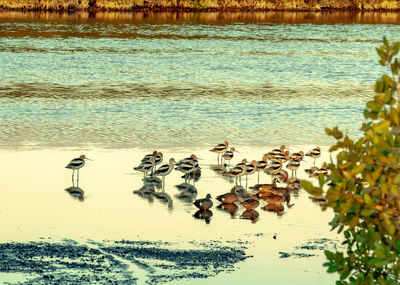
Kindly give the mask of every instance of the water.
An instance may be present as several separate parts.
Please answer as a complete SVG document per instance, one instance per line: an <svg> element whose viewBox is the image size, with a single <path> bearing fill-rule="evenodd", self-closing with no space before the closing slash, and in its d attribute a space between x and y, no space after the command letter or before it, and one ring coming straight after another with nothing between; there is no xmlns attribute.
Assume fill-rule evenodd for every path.
<svg viewBox="0 0 400 285"><path fill-rule="evenodd" d="M148 16L141 14L108 14L89 19L86 14L73 14L69 15L0 13L0 64L1 68L0 91L0 140L3 146L21 147L29 145L54 146L92 145L103 148L204 145L227 139L242 145L253 145L289 143L306 144L316 141L326 145L333 142L324 134L323 127L338 125L352 135L358 135L365 101L372 95L372 86L377 77L384 71L378 64L375 50L384 35L393 40L398 40L400 26L391 24L370 24L383 19L390 23L394 15L362 17L357 14L337 16L330 14L311 16L307 13L246 14L241 18L236 14L218 19L215 14L157 14ZM303 22L293 22L296 17L303 17ZM284 22L277 22L281 17Z"/></svg>
<svg viewBox="0 0 400 285"><path fill-rule="evenodd" d="M384 69L378 65L375 49L385 34L390 40L399 40L400 28L397 14L311 13L245 13L222 14L164 13L46 14L1 12L0 19L0 152L3 162L0 166L1 180L0 218L1 242L49 239L55 242L67 238L81 242L109 240L158 240L176 242L179 249L192 241L216 242L236 241L248 244L246 253L254 256L234 267L235 272L223 272L206 281L211 284L250 282L263 285L268 267L268 284L321 284L321 279L332 285L336 277L325 273L323 250L315 250L310 258L296 257L295 253L306 244L326 238L339 245L338 236L328 230L331 211L321 212L304 191L291 198L294 205L278 215L258 208L259 218L256 223L240 218L244 210L241 205L232 219L226 212L214 208L210 224L194 218L195 209L191 203L182 201L175 196L180 192L173 186L183 182L181 174L175 171L166 177L165 191L173 198L172 208L156 200L147 200L131 193L142 186L142 174L132 170L144 155L156 149L163 151L166 162L170 156L180 159L194 152L201 158L202 176L196 186L199 198L211 193L213 197L229 191L235 184L215 172L216 155L207 150L227 139L238 151L231 163L237 163L243 158L260 160L262 154L284 143L293 151L307 151L317 145L322 146L322 157L317 160L317 166L330 159L327 150L332 141L324 132L324 128L337 125L352 136L359 136L365 102L373 95L372 86ZM81 171L80 187L85 193L83 202L71 196L64 190L71 186L71 171L64 168L70 160L82 153L93 159ZM2 273L0 281L25 280L25 275ZM299 169L299 177L306 178L303 170L314 163L310 159ZM135 272L140 282L147 279L146 270ZM205 280L188 278L179 283L201 283ZM280 258L280 252L293 254L291 258ZM255 185L257 178L251 176L248 185ZM268 182L268 178L262 173L261 182Z"/></svg>

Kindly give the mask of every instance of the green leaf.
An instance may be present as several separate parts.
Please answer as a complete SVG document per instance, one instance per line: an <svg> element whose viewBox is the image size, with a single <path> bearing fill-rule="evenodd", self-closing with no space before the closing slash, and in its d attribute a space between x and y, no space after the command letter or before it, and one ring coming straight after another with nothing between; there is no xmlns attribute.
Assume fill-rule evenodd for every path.
<svg viewBox="0 0 400 285"><path fill-rule="evenodd" d="M360 214L362 215L360 216L367 217L373 214L374 212L374 210L372 209L363 209Z"/></svg>
<svg viewBox="0 0 400 285"><path fill-rule="evenodd" d="M386 46L390 45L389 44L387 39L386 36L383 36L383 44Z"/></svg>
<svg viewBox="0 0 400 285"><path fill-rule="evenodd" d="M382 267L389 264L390 262L391 261L385 258L382 258L374 257L367 260L367 262L368 264L379 267Z"/></svg>
<svg viewBox="0 0 400 285"><path fill-rule="evenodd" d="M393 47L392 52L392 56L394 56L398 54L400 46L400 42L396 42Z"/></svg>
<svg viewBox="0 0 400 285"><path fill-rule="evenodd" d="M301 180L301 186L310 194L315 196L319 196L323 193L321 188L315 187L312 184L312 183L306 180Z"/></svg>
<svg viewBox="0 0 400 285"><path fill-rule="evenodd" d="M345 279L350 275L350 271L347 269L346 269L342 271L340 275L340 280L344 280Z"/></svg>

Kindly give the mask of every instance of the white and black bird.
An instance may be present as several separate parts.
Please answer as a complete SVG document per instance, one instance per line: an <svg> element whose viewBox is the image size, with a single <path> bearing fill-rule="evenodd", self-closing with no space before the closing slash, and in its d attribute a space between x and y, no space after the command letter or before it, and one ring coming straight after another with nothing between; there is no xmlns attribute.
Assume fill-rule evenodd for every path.
<svg viewBox="0 0 400 285"><path fill-rule="evenodd" d="M218 159L217 157L218 163L219 165L220 163L220 153L224 153L227 149L229 144L228 141L224 141L224 143L216 145L213 149L209 150L212 152L218 153Z"/></svg>
<svg viewBox="0 0 400 285"><path fill-rule="evenodd" d="M246 174L246 165L244 164L239 165L241 166L236 166L229 171L223 174L225 176L235 177L236 178L235 183L237 185L238 178Z"/></svg>
<svg viewBox="0 0 400 285"><path fill-rule="evenodd" d="M234 147L231 147L230 150L225 151L222 156L225 161L228 161L228 166L230 165L230 161L231 161L234 155L235 149ZM226 167L226 164L225 165Z"/></svg>
<svg viewBox="0 0 400 285"><path fill-rule="evenodd" d="M72 177L72 182L74 185L74 173L76 169L77 171L77 184L79 181L79 169L82 168L85 164L85 159L90 160L90 159L86 157L86 156L82 154L79 158L75 158L72 160L70 162L65 168L71 169L73 170Z"/></svg>
<svg viewBox="0 0 400 285"><path fill-rule="evenodd" d="M149 160L151 156L152 158L153 156L156 157L158 153L156 150L154 151L153 152L153 153L145 155L141 161L141 162L145 162Z"/></svg>
<svg viewBox="0 0 400 285"><path fill-rule="evenodd" d="M256 162L256 170L258 174L258 184L259 182L259 175L260 171L266 170L265 169L268 165L267 159L268 161L268 156L269 155L265 154L262 159L262 160Z"/></svg>
<svg viewBox="0 0 400 285"><path fill-rule="evenodd" d="M148 172L152 170L154 166L155 156L151 156L148 160L143 162L139 165L138 166L133 168L134 170L139 171L144 173L144 179L147 175L147 171Z"/></svg>
<svg viewBox="0 0 400 285"><path fill-rule="evenodd" d="M164 188L165 180L165 176L171 173L171 172L174 168L175 160L174 158L170 158L168 164L165 164L159 167L153 174L153 176L162 176L163 184L162 182Z"/></svg>
<svg viewBox="0 0 400 285"><path fill-rule="evenodd" d="M155 167L160 164L163 160L163 156L162 152L157 152L156 157L155 155L154 167L155 165L154 169L155 171Z"/></svg>
<svg viewBox="0 0 400 285"><path fill-rule="evenodd" d="M194 163L196 167L199 167L198 159L196 155L194 154L190 155L192 156L182 159L175 163L176 169L179 170L178 168L183 164L191 160L193 160Z"/></svg>
<svg viewBox="0 0 400 285"><path fill-rule="evenodd" d="M286 148L285 145L281 145L279 149L274 149L272 150L267 154L274 155L284 154Z"/></svg>
<svg viewBox="0 0 400 285"><path fill-rule="evenodd" d="M293 176L293 171L295 174L297 179L297 169L299 168L300 164L300 160L294 160L296 159L292 160L286 165L286 168L290 169L291 171L292 169L292 178Z"/></svg>
<svg viewBox="0 0 400 285"><path fill-rule="evenodd" d="M290 161L295 160L297 160L302 161L304 157L304 152L302 151L298 151L300 152L290 154L289 159Z"/></svg>
<svg viewBox="0 0 400 285"><path fill-rule="evenodd" d="M178 170L184 173L185 183L187 183L188 178L190 174L198 168L198 165L196 168L196 165L193 159L191 159L183 163L176 168L176 170Z"/></svg>
<svg viewBox="0 0 400 285"><path fill-rule="evenodd" d="M317 147L309 151L306 155L307 156L309 156L314 159L314 167L315 165L315 161L319 156L320 158L321 152L320 147Z"/></svg>

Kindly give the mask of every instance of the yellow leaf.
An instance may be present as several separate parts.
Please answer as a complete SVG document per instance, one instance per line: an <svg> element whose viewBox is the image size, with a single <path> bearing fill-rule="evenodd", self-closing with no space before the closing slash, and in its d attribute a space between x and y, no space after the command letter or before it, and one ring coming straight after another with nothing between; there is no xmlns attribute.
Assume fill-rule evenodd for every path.
<svg viewBox="0 0 400 285"><path fill-rule="evenodd" d="M360 203L364 203L364 200L360 195L354 194L353 197L356 201Z"/></svg>
<svg viewBox="0 0 400 285"><path fill-rule="evenodd" d="M366 177L366 181L367 181L369 185L374 186L375 184L375 179L374 179L372 174L367 174Z"/></svg>
<svg viewBox="0 0 400 285"><path fill-rule="evenodd" d="M393 196L397 196L399 195L399 191L397 187L394 185L390 185L390 192Z"/></svg>
<svg viewBox="0 0 400 285"><path fill-rule="evenodd" d="M353 162L350 161L346 163L339 166L339 169L344 169L349 168L352 164Z"/></svg>
<svg viewBox="0 0 400 285"><path fill-rule="evenodd" d="M349 171L343 171L343 175L349 180L352 180L353 178Z"/></svg>
<svg viewBox="0 0 400 285"><path fill-rule="evenodd" d="M364 200L367 205L371 207L373 206L374 202L370 196L369 194L364 194Z"/></svg>
<svg viewBox="0 0 400 285"><path fill-rule="evenodd" d="M381 133L387 130L387 129L390 125L391 122L387 120L384 120L380 122L379 123L372 126L373 130L378 133Z"/></svg>
<svg viewBox="0 0 400 285"><path fill-rule="evenodd" d="M391 117L395 124L398 125L399 123L399 118L398 113L396 108L393 108L392 106L390 107L391 113Z"/></svg>
<svg viewBox="0 0 400 285"><path fill-rule="evenodd" d="M365 164L360 164L358 165L351 170L351 174L354 175L355 175L362 172L365 168Z"/></svg>
<svg viewBox="0 0 400 285"><path fill-rule="evenodd" d="M380 166L376 169L375 170L372 175L373 179L373 180L377 180L381 174L383 169L383 168L384 167Z"/></svg>
<svg viewBox="0 0 400 285"><path fill-rule="evenodd" d="M400 182L400 173L399 173L395 176L394 181L394 183L399 184Z"/></svg>

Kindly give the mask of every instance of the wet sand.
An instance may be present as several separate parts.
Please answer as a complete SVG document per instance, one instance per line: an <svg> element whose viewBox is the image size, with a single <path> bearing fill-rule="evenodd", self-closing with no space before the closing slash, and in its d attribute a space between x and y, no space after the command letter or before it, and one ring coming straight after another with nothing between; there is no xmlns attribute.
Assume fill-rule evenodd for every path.
<svg viewBox="0 0 400 285"><path fill-rule="evenodd" d="M182 174L175 171L166 177L165 191L171 198L172 204L153 197L149 199L133 193L143 186L142 174L131 169L138 164L142 156L152 150L57 149L36 150L27 148L18 151L2 150L2 157L9 164L0 166L4 178L0 182L3 198L0 202L1 250L0 281L13 283L46 280L51 284L62 282L96 282L97 277L105 283L107 279L120 283L143 283L200 284L207 278L207 283L220 284L227 280L236 285L245 281L260 284L266 279L264 270L268 269L268 284L320 284L321 278L332 284L335 276L327 274L322 266L325 259L322 251L338 244L338 236L330 231L328 223L332 216L330 212L321 212L319 205L310 200L308 194L301 190L291 198L290 207L284 204L283 209L276 212L265 210L265 201L256 209L257 217L253 220L247 219L245 209L239 204L233 213L223 209L215 199L208 222L201 216L196 218L197 210L190 201L178 198L180 191L174 186L183 183ZM195 184L198 199L210 192L213 197L228 192L234 185L233 181L225 178L215 171L217 156L206 149L193 148L189 151L182 149L162 149L166 161L172 156L179 160L195 152L200 157L201 177ZM82 153L91 158L80 172L79 188L84 194L73 195L65 190L72 187L71 171L64 168L68 161ZM232 163L236 163L243 158L256 159L273 146L266 146L265 149L238 147L240 154L236 154ZM301 178L305 177L304 169L313 163L309 158L298 172ZM317 165L330 158L323 147L323 158L317 159ZM257 184L257 175L252 175L248 181L248 186ZM260 182L268 183L271 179L261 172ZM302 149L306 150L312 146L290 146L294 151Z"/></svg>

